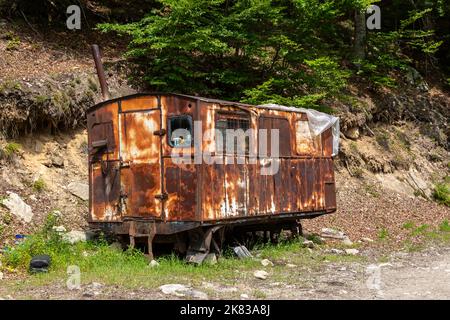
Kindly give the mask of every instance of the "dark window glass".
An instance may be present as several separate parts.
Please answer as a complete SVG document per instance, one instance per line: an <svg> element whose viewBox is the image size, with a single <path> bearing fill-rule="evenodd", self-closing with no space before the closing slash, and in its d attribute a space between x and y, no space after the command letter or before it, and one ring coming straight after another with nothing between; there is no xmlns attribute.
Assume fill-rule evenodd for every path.
<svg viewBox="0 0 450 320"><path fill-rule="evenodd" d="M190 147L192 144L193 137L192 131L193 133L192 117L188 115L181 116L170 117L168 120L168 142L171 147Z"/></svg>

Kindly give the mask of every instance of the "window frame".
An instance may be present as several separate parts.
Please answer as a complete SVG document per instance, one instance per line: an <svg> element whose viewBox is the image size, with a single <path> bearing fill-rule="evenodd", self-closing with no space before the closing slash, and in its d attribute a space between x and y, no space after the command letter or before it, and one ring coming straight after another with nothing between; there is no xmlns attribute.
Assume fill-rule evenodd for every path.
<svg viewBox="0 0 450 320"><path fill-rule="evenodd" d="M286 117L281 115L263 114L259 116L258 121L258 130L261 129L261 123L262 119L270 119L271 123L271 127L273 123L273 120L277 120L285 122L286 125L287 123L287 130L286 130L288 137L288 141L286 144L289 148L287 154L281 154L281 147L279 151L279 156L280 158L287 157L292 157L293 154L292 149L292 135L291 124L290 120ZM267 138L269 139L268 144L269 150L266 150L269 152L271 148L271 133L268 132L268 134ZM259 133L258 135L258 157L259 155ZM281 129L279 128L270 128L273 129ZM281 133L279 137L281 141Z"/></svg>
<svg viewBox="0 0 450 320"><path fill-rule="evenodd" d="M300 152L298 142L299 144L299 141L297 135L297 126L299 122L303 122L307 124L308 128L309 127L308 118L306 114L301 114L301 116L296 119L295 120L294 126L295 146L295 151L297 155L305 156L306 155L321 155L322 153L322 147L323 143L322 142L322 134L318 135L320 136L313 137L311 133L310 134L311 139L310 140L312 144L313 148L311 152Z"/></svg>
<svg viewBox="0 0 450 320"><path fill-rule="evenodd" d="M189 148L193 147L194 143L194 138L193 140L194 135L193 116L190 114L178 114L180 115L175 115L167 116L167 143L169 147L174 148ZM190 145L180 146L176 146L172 144L171 140L171 136L173 131L172 129L171 120L177 118L188 118L189 123L191 127L191 141Z"/></svg>
<svg viewBox="0 0 450 320"><path fill-rule="evenodd" d="M244 130L244 132L252 127L251 115L249 113L241 111L229 111L219 110L215 112L214 123L214 130L218 130L217 123L222 120L226 120L230 119L235 120L244 120L248 122L248 126L245 130L241 128L237 128ZM236 144L233 153L227 153L226 144L226 135L223 134L222 137L224 139L223 144L223 149L220 151L217 150L217 142L215 145L215 153L223 155L244 156L248 156L250 153L250 143L249 139L246 139L245 153L243 154L238 153L236 149ZM214 141L216 142L218 137L214 136ZM227 128L224 130L231 129L233 128Z"/></svg>

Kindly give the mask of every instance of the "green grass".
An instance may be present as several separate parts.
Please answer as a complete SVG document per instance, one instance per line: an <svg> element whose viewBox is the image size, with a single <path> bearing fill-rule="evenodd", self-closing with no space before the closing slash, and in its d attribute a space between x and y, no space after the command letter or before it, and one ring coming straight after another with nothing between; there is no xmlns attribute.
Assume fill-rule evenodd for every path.
<svg viewBox="0 0 450 320"><path fill-rule="evenodd" d="M389 237L389 232L386 228L382 228L378 233L378 238L381 240L387 240Z"/></svg>
<svg viewBox="0 0 450 320"><path fill-rule="evenodd" d="M404 248L410 252L414 252L422 250L426 248L428 243L444 243L446 244L450 242L450 227L449 220L445 219L437 227L433 227L427 224L423 224L418 226L412 221L408 222L403 225L403 228L410 231L407 238L404 242Z"/></svg>
<svg viewBox="0 0 450 320"><path fill-rule="evenodd" d="M46 185L44 180L42 178L38 178L33 184L32 187L35 192L41 192L45 190L46 189Z"/></svg>
<svg viewBox="0 0 450 320"><path fill-rule="evenodd" d="M13 142L11 142L7 144L2 148L4 154L7 156L12 156L13 154L17 154L20 150L21 149L21 145L17 143Z"/></svg>
<svg viewBox="0 0 450 320"><path fill-rule="evenodd" d="M59 217L50 213L43 226L41 231L27 238L20 244L12 248L3 255L3 268L23 274L28 273L28 268L31 258L38 254L48 254L52 258L52 263L48 273L27 276L24 281L20 281L15 284L19 290L22 285L26 287L30 285L44 285L54 282L61 282L67 279L67 266L75 265L80 268L82 285L94 281L126 288L147 287L155 288L163 284L172 283L182 283L200 287L203 281L216 282L227 285L235 285L243 282L254 281L253 272L259 269L263 269L269 272L271 281L283 281L287 283L301 281L301 274L306 269L318 269L325 261L341 263L360 261L362 257L356 256L334 255L325 254L318 248L311 251L301 246L302 241L298 239L282 241L277 245L269 244L259 245L252 253L260 259L267 258L276 264L272 267L263 267L258 259L238 259L229 251L225 252L214 265L205 264L199 265L187 264L184 260L173 254L157 258L159 266L153 268L149 266L148 261L141 251L128 249L124 251L112 247L104 240L100 239L96 241L82 242L72 245L62 241L60 235L53 231L52 227L59 224ZM263 293L253 292L255 298L265 298ZM286 268L287 263L296 264L297 268Z"/></svg>
<svg viewBox="0 0 450 320"><path fill-rule="evenodd" d="M443 204L447 206L450 206L450 183L448 178L446 178L444 182L436 184L434 190L433 194L433 198L439 203Z"/></svg>

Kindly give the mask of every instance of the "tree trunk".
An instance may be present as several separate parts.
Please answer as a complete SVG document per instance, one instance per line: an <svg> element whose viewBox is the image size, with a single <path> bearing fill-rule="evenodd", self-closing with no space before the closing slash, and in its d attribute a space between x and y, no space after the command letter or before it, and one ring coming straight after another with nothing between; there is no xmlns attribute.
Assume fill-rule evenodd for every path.
<svg viewBox="0 0 450 320"><path fill-rule="evenodd" d="M355 59L365 59L366 51L365 53L366 41L366 27L365 10L357 9L355 12L354 21L355 27L354 32L355 30L354 38L353 55Z"/></svg>

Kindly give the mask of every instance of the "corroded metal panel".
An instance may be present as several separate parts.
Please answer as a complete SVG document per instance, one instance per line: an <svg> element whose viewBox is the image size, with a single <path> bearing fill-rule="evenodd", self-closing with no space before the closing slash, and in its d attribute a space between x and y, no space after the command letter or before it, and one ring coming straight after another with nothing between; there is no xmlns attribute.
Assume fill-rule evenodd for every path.
<svg viewBox="0 0 450 320"><path fill-rule="evenodd" d="M122 162L121 172L122 208L122 216L157 217L161 217L162 210L161 201L162 190L161 185L160 149L161 137L155 134L160 128L160 114L159 110L148 111L121 113L119 118L120 134L120 155Z"/></svg>
<svg viewBox="0 0 450 320"><path fill-rule="evenodd" d="M166 221L190 221L195 220L195 208L196 204L194 195L196 187L196 176L195 165L191 164L173 164L170 158L164 158L164 164L165 190L167 193L167 198L165 202Z"/></svg>
<svg viewBox="0 0 450 320"><path fill-rule="evenodd" d="M121 218L119 198L120 194L120 188L119 165L118 161L109 161L107 162L98 162L91 165L91 171L90 180L93 187L90 195L91 207L91 221L120 221Z"/></svg>
<svg viewBox="0 0 450 320"><path fill-rule="evenodd" d="M102 104L88 113L90 176L90 209L92 221L119 221L124 217L163 218L168 222L173 221L215 221L263 216L336 210L336 203L333 161L331 157L332 145L331 128L318 137L308 137L307 127L297 130L297 121L307 122L306 114L282 110L265 109L236 103L187 96L169 95L142 95L125 98ZM168 122L171 116L190 115L194 121L202 121L200 128L202 132L216 129L216 121L221 118L248 119L246 126L253 129L280 129L280 158L275 158L270 154L257 158L251 158L258 150L258 143L245 155L239 156L243 163L238 163L236 154L225 155L225 164L212 163L176 163L171 158L172 147L168 143ZM214 136L205 137L201 142L190 147L182 147L192 160L197 152L209 152L214 157L217 150ZM280 169L273 175L263 175L261 170L277 161ZM272 148L269 131L268 152ZM253 133L257 139L257 130Z"/></svg>

